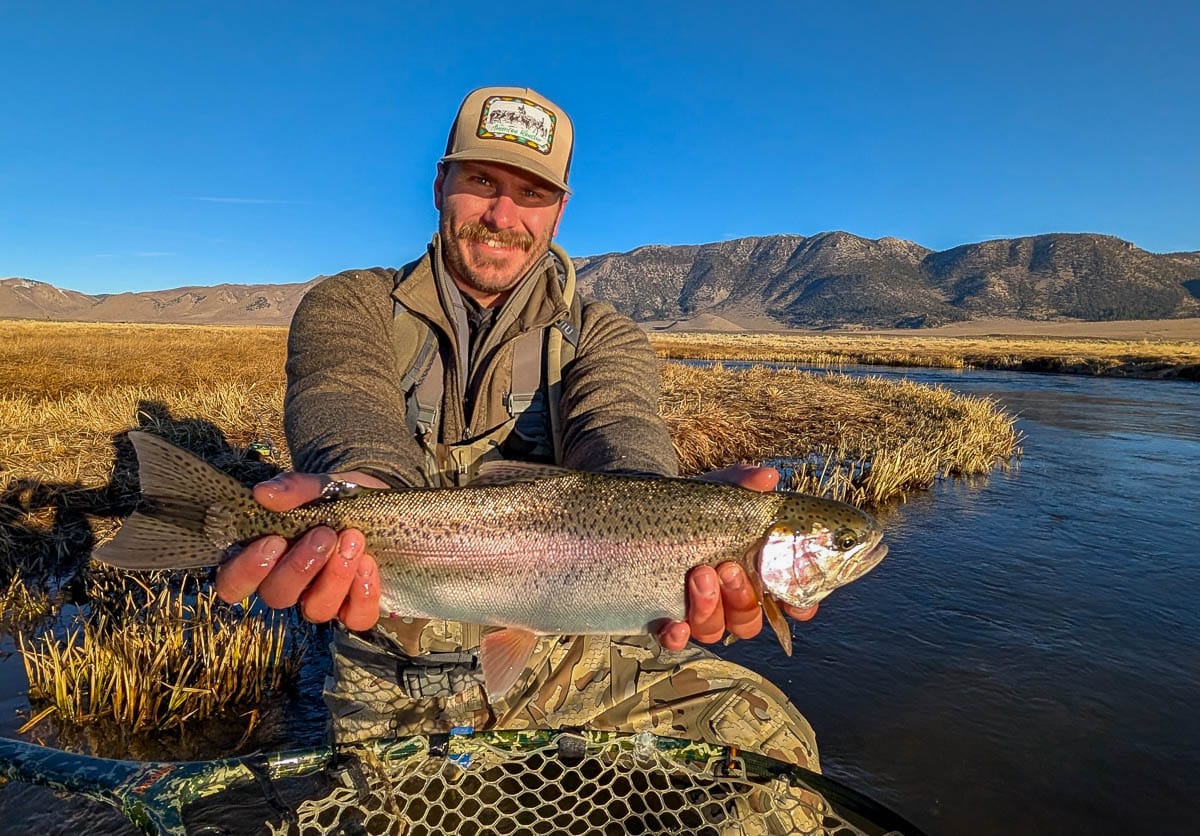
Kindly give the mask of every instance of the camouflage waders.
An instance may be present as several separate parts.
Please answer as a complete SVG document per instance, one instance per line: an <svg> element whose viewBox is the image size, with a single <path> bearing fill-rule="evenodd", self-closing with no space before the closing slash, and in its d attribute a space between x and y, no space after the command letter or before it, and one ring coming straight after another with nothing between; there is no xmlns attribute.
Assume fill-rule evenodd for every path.
<svg viewBox="0 0 1200 836"><path fill-rule="evenodd" d="M663 651L654 637L548 636L540 638L528 667L506 699L485 694L475 657L462 649L478 646L479 627L449 622L406 622L401 619L382 619L372 634L334 633L334 674L327 679L325 697L331 711L333 738L340 744L387 736L446 731L458 725L484 729L584 728L620 732L641 732L735 746L816 771L820 770L815 736L809 724L777 687L751 671L721 659L693 644L678 652Z"/></svg>

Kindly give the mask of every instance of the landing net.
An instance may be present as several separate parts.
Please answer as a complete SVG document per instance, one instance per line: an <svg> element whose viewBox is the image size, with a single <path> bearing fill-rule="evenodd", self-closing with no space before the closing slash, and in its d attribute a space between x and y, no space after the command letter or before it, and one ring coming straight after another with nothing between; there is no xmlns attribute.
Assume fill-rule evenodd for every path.
<svg viewBox="0 0 1200 836"><path fill-rule="evenodd" d="M292 813L267 825L271 834L406 834L677 834L732 836L736 834L825 834L844 836L914 833L902 821L879 806L812 773L752 754L738 754L731 748L644 735L585 732L534 731L452 735L439 738L406 738L407 745L389 749L377 746L346 750L329 771L332 787L323 797L300 802Z"/></svg>

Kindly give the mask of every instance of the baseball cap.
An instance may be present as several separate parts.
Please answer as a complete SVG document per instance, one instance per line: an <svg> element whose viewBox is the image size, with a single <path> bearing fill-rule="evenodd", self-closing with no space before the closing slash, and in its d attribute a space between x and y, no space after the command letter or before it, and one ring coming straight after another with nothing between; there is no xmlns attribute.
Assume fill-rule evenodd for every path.
<svg viewBox="0 0 1200 836"><path fill-rule="evenodd" d="M533 90L516 87L483 87L470 92L462 103L450 132L442 162L474 160L494 162L518 168L570 193L567 183L573 147L573 128L569 117L556 105Z"/></svg>

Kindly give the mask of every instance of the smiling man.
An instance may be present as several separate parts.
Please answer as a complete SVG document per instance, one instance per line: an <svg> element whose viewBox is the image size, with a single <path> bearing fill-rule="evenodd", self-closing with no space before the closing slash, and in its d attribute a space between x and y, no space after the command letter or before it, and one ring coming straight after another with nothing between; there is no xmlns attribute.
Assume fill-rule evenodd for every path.
<svg viewBox="0 0 1200 836"><path fill-rule="evenodd" d="M285 425L296 471L255 487L262 505L282 511L317 498L334 479L372 487L466 484L482 462L498 458L555 463L579 470L677 475L676 451L657 410L659 366L643 332L609 305L575 295L572 262L553 241L567 203L574 130L565 112L544 97L525 88L484 88L470 93L460 107L433 185L439 232L421 257L399 269L348 270L313 287L297 310L289 336ZM482 631L478 625L379 616L379 572L360 531L315 528L291 545L278 536L260 539L220 567L216 589L229 602L256 592L271 607L299 605L309 621L340 621L334 643L334 672L325 689L338 742L467 726L482 728L588 727L621 731L645 731L736 745L817 770L817 748L809 725L774 685L687 642L714 642L728 631L746 639L761 630L761 610L741 569L734 564L694 569L687 578L688 619L664 625L654 637L542 637L516 686L502 695L486 693L475 658ZM779 477L772 469L734 468L709 477L769 490Z"/></svg>

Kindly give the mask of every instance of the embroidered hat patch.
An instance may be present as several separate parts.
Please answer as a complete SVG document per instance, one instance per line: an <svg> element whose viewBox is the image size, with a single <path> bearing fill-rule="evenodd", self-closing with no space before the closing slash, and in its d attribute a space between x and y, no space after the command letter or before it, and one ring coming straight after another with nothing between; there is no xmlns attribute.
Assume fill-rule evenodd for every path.
<svg viewBox="0 0 1200 836"><path fill-rule="evenodd" d="M477 134L478 138L503 140L520 144L547 155L551 153L557 119L553 112L536 103L524 98L504 96L492 96L485 100L482 109Z"/></svg>

